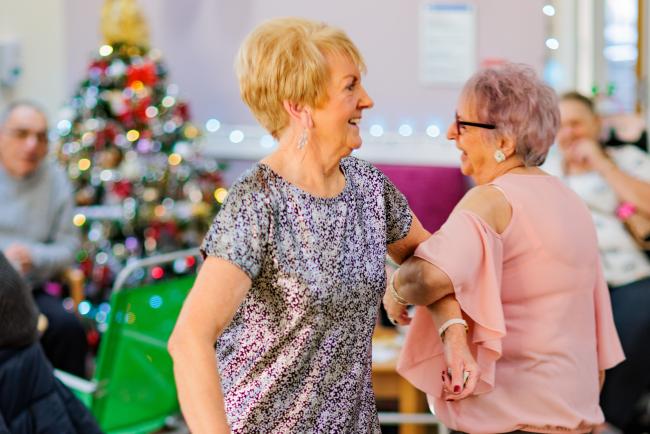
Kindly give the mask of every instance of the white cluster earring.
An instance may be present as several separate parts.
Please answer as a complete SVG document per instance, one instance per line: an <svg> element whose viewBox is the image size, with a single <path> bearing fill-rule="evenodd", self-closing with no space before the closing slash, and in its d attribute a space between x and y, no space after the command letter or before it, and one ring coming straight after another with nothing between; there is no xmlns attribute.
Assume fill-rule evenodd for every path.
<svg viewBox="0 0 650 434"><path fill-rule="evenodd" d="M303 149L305 145L306 145L308 141L308 136L307 138L308 132L307 134L307 129L305 128L302 133L298 141L298 146L297 144L298 149Z"/></svg>
<svg viewBox="0 0 650 434"><path fill-rule="evenodd" d="M494 158L497 163L500 163L506 160L506 157L503 151L499 149L497 149L494 154Z"/></svg>

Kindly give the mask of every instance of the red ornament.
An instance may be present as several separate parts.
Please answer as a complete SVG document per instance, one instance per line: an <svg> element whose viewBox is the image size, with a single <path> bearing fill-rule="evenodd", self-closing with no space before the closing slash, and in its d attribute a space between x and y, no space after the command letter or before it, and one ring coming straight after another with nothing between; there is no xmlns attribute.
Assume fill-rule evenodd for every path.
<svg viewBox="0 0 650 434"><path fill-rule="evenodd" d="M119 197L123 199L130 196L132 192L133 186L129 181L125 180L116 181L113 185L113 193Z"/></svg>
<svg viewBox="0 0 650 434"><path fill-rule="evenodd" d="M106 148L104 147L110 146L114 144L117 133L114 125L108 123L104 129L97 131L95 141L95 146L96 150L100 150Z"/></svg>
<svg viewBox="0 0 650 434"><path fill-rule="evenodd" d="M160 233L159 226L158 228L156 222L152 222L149 226L149 227L144 230L144 237L147 238L152 238L157 241L160 235Z"/></svg>
<svg viewBox="0 0 650 434"><path fill-rule="evenodd" d="M190 115L189 108L188 104L184 102L178 102L175 107L175 114L179 116L183 121L184 122L188 121L190 119Z"/></svg>
<svg viewBox="0 0 650 434"><path fill-rule="evenodd" d="M98 344L99 338L99 333L94 329L93 329L87 332L87 341L90 347L94 348Z"/></svg>
<svg viewBox="0 0 650 434"><path fill-rule="evenodd" d="M104 265L97 265L93 270L92 280L96 283L98 287L102 288L107 287L110 283L111 275L111 271L109 267Z"/></svg>
<svg viewBox="0 0 650 434"><path fill-rule="evenodd" d="M136 126L134 117L134 113L129 108L122 113L117 116L120 121L124 127L126 129L130 129L135 127Z"/></svg>
<svg viewBox="0 0 650 434"><path fill-rule="evenodd" d="M103 74L105 74L106 70L108 67L108 62L107 62L103 60L95 60L90 63L90 64L88 68L89 70L94 69L98 70Z"/></svg>
<svg viewBox="0 0 650 434"><path fill-rule="evenodd" d="M171 220L164 223L165 231L173 236L175 236L178 234L179 230L178 226L176 222L172 220Z"/></svg>
<svg viewBox="0 0 650 434"><path fill-rule="evenodd" d="M133 113L140 123L147 123L149 119L146 114L146 110L151 104L151 96L146 96L138 101L133 110Z"/></svg>
<svg viewBox="0 0 650 434"><path fill-rule="evenodd" d="M131 86L134 82L139 81L145 85L152 86L156 84L158 80L158 77L156 73L156 68L155 64L151 62L141 64L137 65L130 65L127 70L126 76L127 86Z"/></svg>
<svg viewBox="0 0 650 434"><path fill-rule="evenodd" d="M96 132L95 141L95 150L99 151L105 148L107 140L106 139L106 130L101 130Z"/></svg>
<svg viewBox="0 0 650 434"><path fill-rule="evenodd" d="M85 277L87 277L91 275L93 268L93 262L88 258L79 263L79 266Z"/></svg>
<svg viewBox="0 0 650 434"><path fill-rule="evenodd" d="M164 275L164 271L162 267L158 266L154 267L153 267L151 271L151 276L155 279L157 280L162 278Z"/></svg>
<svg viewBox="0 0 650 434"><path fill-rule="evenodd" d="M108 123L105 129L104 128L104 132L106 136L106 140L110 143L113 144L118 133L118 128L112 123Z"/></svg>

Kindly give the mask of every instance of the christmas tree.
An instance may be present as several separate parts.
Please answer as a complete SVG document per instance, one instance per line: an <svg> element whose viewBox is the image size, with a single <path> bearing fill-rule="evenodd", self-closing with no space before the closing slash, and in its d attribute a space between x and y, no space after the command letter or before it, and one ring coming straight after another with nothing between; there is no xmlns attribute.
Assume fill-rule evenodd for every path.
<svg viewBox="0 0 650 434"><path fill-rule="evenodd" d="M178 87L167 82L168 75L159 51L149 49L147 28L134 0L107 0L103 8L102 29L105 41L90 64L84 78L57 125L59 140L58 154L75 186L78 209L73 222L83 230L83 244L76 258L86 277L86 295L94 304L106 299L117 274L130 260L199 245L204 234L227 192L223 187L218 165L215 161L202 159L198 153L196 143L200 136L200 130L191 123L188 105L178 98ZM159 267L134 273L128 284L137 285L149 280L191 271L194 265L194 257L172 264L168 269Z"/></svg>

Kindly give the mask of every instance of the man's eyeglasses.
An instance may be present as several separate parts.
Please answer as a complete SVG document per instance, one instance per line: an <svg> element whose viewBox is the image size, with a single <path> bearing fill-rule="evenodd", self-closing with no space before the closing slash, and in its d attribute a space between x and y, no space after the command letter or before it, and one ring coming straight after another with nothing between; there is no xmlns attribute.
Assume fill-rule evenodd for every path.
<svg viewBox="0 0 650 434"><path fill-rule="evenodd" d="M463 121L460 120L457 112L455 112L455 124L457 132L457 135L461 136L461 126L472 126L487 129L495 129L497 125L491 124L479 123L475 122Z"/></svg>

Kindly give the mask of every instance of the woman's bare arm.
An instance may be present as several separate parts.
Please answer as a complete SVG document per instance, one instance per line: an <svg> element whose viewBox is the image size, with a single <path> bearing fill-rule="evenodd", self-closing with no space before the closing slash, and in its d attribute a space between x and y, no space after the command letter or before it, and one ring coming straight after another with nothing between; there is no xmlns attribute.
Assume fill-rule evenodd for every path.
<svg viewBox="0 0 650 434"><path fill-rule="evenodd" d="M413 254L418 245L425 240L431 235L422 225L415 215L411 211L412 219L412 223L408 234L403 238L394 243L388 245L387 248L389 256L398 264L402 263Z"/></svg>
<svg viewBox="0 0 650 434"><path fill-rule="evenodd" d="M209 256L200 269L195 283L184 304L177 322L169 341L168 348L174 363L174 372L181 409L190 429L194 433L230 433L224 405L224 401L214 348L214 344L222 332L227 327L251 286L251 280L241 269L227 261Z"/></svg>

